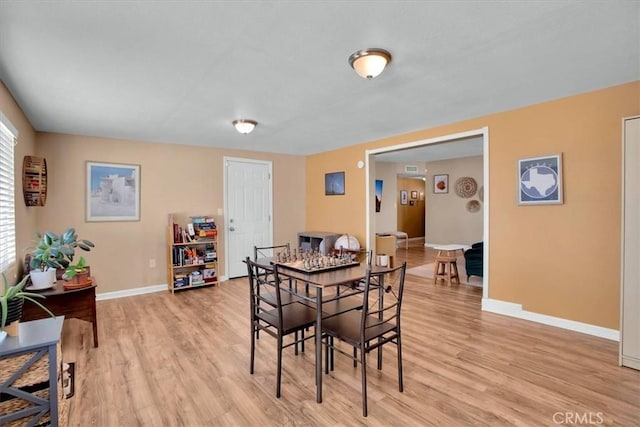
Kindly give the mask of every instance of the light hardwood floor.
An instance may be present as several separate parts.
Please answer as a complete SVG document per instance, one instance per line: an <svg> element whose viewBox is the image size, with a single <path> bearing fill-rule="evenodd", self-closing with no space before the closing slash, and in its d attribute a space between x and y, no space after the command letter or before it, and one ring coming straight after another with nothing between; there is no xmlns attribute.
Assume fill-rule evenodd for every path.
<svg viewBox="0 0 640 427"><path fill-rule="evenodd" d="M63 339L64 359L76 362L76 395L71 399L69 426L167 426L346 425L401 426L434 425L452 426L505 425L539 426L544 425L596 424L640 426L640 372L617 366L618 343L578 333L480 311L482 289L468 286L434 286L429 279L408 275L402 316L403 330L404 393L398 393L395 347L385 349L384 370L377 371L373 362L368 369L369 417L362 418L359 367L354 369L350 360L337 354L335 372L323 377L324 403L315 403L313 343L303 355L294 356L292 348L285 350L282 397L275 399L275 340L265 335L258 340L255 375L248 374L250 337L247 279L230 280L217 287L197 289L172 295L166 292L98 302L100 348L93 349L90 324L73 319L66 322ZM406 255L404 249L398 249L398 261L406 258L410 268L429 262L433 252L413 244Z"/></svg>

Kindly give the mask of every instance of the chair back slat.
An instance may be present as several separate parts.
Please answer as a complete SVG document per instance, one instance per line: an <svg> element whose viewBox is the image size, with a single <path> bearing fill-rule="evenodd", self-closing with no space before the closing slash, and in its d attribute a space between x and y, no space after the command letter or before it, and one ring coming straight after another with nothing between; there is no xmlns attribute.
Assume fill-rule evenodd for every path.
<svg viewBox="0 0 640 427"><path fill-rule="evenodd" d="M361 318L361 342L365 342L368 330L382 327L391 331L399 331L400 325L400 317L406 269L406 261L401 266L377 272L372 271L371 267L367 268L364 286L364 303Z"/></svg>

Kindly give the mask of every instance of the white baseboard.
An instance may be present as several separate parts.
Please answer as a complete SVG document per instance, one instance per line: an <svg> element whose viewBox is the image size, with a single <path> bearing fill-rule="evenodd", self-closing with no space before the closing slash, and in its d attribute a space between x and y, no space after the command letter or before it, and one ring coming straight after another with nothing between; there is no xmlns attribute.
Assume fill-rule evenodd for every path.
<svg viewBox="0 0 640 427"><path fill-rule="evenodd" d="M142 287L110 292L100 293L96 293L96 301L99 301L113 299L145 294L156 292L167 291L169 286L166 284L160 284L162 285L157 285Z"/></svg>
<svg viewBox="0 0 640 427"><path fill-rule="evenodd" d="M488 298L482 298L482 310L535 322L591 335L619 342L620 334L618 330L611 329L589 324L542 314L526 311L522 309L522 305Z"/></svg>
<svg viewBox="0 0 640 427"><path fill-rule="evenodd" d="M621 366L624 366L638 370L640 370L640 359L635 358L630 356L624 356L624 354L621 358L620 363Z"/></svg>
<svg viewBox="0 0 640 427"><path fill-rule="evenodd" d="M157 285L142 287L110 292L100 293L96 293L96 301L108 300L152 293L157 292L168 291L168 284L160 284L162 285ZM228 276L221 276L219 281L223 282L228 280Z"/></svg>

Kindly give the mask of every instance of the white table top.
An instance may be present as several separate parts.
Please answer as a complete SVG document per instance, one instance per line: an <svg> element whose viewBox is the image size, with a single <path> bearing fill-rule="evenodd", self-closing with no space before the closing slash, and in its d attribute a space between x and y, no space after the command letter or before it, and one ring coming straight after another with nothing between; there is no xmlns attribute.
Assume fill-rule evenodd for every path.
<svg viewBox="0 0 640 427"><path fill-rule="evenodd" d="M447 245L441 245L433 246L434 249L438 250L442 250L451 251L460 250L465 251L471 248L472 247L468 245L458 244L449 244Z"/></svg>

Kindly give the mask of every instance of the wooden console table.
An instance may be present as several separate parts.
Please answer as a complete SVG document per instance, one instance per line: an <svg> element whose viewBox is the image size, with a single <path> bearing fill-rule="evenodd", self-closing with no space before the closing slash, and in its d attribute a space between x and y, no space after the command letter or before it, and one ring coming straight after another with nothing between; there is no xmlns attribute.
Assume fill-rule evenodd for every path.
<svg viewBox="0 0 640 427"><path fill-rule="evenodd" d="M95 290L97 285L95 279L94 277L92 284L86 287L78 289L65 290L63 281L59 279L53 288L41 291L30 291L42 295L47 298L41 302L57 316L65 316L65 318L75 318L86 321L91 322L93 326L94 347L98 347L98 337L96 307L96 297ZM27 301L24 305L21 321L25 322L31 320L42 319L50 316L46 312L39 307Z"/></svg>

